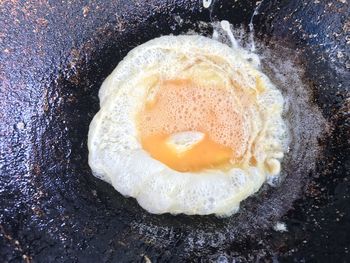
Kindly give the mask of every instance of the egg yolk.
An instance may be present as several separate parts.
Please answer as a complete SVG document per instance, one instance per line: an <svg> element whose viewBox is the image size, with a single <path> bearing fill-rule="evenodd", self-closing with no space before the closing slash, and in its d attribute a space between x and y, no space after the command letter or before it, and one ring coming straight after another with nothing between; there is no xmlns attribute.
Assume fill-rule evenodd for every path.
<svg viewBox="0 0 350 263"><path fill-rule="evenodd" d="M208 135L205 135L204 139L202 140L185 151L179 151L167 143L169 136L167 135L154 135L142 139L142 144L144 149L151 154L152 157L160 161L170 167L178 171L184 172L189 171L198 171L204 168L212 168L228 163L232 155L232 150L228 147L223 146L210 139Z"/></svg>
<svg viewBox="0 0 350 263"><path fill-rule="evenodd" d="M143 148L153 157L175 170L182 172L192 172L225 166L240 159L246 150L247 140L247 129L246 121L240 110L241 106L234 91L223 87L199 86L189 79L176 79L163 81L149 88L144 104L137 116L137 123L140 141Z"/></svg>

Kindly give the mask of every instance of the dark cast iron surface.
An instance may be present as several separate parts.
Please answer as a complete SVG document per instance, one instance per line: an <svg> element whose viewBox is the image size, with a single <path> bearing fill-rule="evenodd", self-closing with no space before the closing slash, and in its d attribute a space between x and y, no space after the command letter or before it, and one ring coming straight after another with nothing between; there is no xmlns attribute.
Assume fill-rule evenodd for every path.
<svg viewBox="0 0 350 263"><path fill-rule="evenodd" d="M287 46L300 54L299 64L305 69L305 81L310 83L315 101L331 126L327 139L321 142L323 154L301 198L292 207L285 207L281 214L259 215L258 209L254 210L254 198L246 202L248 207L264 220L260 227L252 231L236 230L237 238L222 244L190 245L184 242L194 228L213 230L225 227L225 223L214 217L154 216L146 214L134 200L123 198L110 186L93 177L87 163L87 149L86 142L89 122L98 110L97 92L103 80L132 48L150 39L165 34L177 34L192 30L207 34L212 32L198 21L225 19L236 25L247 25L255 8L255 1L216 1L210 12L202 7L201 1L190 0L170 1L125 1L52 1L44 0L36 1L6 0L0 2L0 170L0 262L130 262L199 261L274 262L331 262L350 262L350 232L349 133L350 128L349 117L350 104L349 97L350 70L349 47L350 39L349 2L344 0L323 1L281 0L264 0L254 21L257 37L271 47L278 45ZM271 231L271 225L278 220L285 222L289 231L284 233ZM136 226L144 222L159 228L158 233L146 234ZM275 193L263 193L262 200L280 194L289 187L285 186ZM246 217L237 215L237 224Z"/></svg>

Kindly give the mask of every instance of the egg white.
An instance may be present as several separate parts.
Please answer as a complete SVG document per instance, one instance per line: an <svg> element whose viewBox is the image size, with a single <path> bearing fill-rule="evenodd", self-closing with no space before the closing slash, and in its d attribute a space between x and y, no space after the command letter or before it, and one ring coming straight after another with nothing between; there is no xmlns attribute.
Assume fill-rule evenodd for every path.
<svg viewBox="0 0 350 263"><path fill-rule="evenodd" d="M230 215L238 210L240 202L257 191L269 177L278 175L280 171L280 163L288 144L287 130L282 115L284 101L280 92L261 71L245 59L245 53L239 48L231 48L217 41L197 35L165 36L151 40L133 49L107 78L99 90L100 110L91 121L88 139L89 157L89 164L95 176L111 184L117 191L126 196L134 197L142 207L151 213L194 214L205 215L209 214ZM168 79L174 79L187 75L186 68L189 63L194 63L199 58L217 73L215 81L229 85L228 81L233 80L249 92L255 92L257 76L265 90L256 94L257 106L241 110L249 120L250 128L249 139L245 156L246 162L239 167L233 167L228 170L208 169L197 172L179 172L154 159L142 148L138 135L135 118L143 103L152 82L148 81L150 77L156 75ZM201 78L199 68L197 80L205 82L212 81L207 77ZM253 155L258 163L253 166L248 161Z"/></svg>

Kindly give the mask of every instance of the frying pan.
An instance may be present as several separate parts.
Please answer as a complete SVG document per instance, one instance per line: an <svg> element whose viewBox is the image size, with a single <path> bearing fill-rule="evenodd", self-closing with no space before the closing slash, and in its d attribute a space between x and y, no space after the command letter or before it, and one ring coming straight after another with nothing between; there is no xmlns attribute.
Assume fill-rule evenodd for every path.
<svg viewBox="0 0 350 263"><path fill-rule="evenodd" d="M302 77L312 95L312 102L322 113L328 124L322 128L325 134L318 142L320 150L315 169L305 171L300 184L290 175L280 187L263 189L261 193L243 202L241 212L229 219L219 219L213 216L151 215L142 210L133 199L123 197L110 186L92 176L87 161L87 134L90 121L99 108L97 94L102 81L132 48L160 35L193 32L210 35L213 29L203 25L207 22L226 19L236 26L248 29L257 1L215 1L208 10L203 7L201 1L188 0L112 1L25 1L5 0L0 2L0 76L1 82L0 105L0 162L1 166L0 191L0 261L7 262L263 262L350 262L350 239L349 122L349 66L349 3L345 0L316 1L298 0L263 0L253 20L256 38L275 51L280 58L286 55L282 52L278 53L279 47L287 47L296 55L295 64L303 70ZM282 222L287 226L288 232L273 231L276 222Z"/></svg>

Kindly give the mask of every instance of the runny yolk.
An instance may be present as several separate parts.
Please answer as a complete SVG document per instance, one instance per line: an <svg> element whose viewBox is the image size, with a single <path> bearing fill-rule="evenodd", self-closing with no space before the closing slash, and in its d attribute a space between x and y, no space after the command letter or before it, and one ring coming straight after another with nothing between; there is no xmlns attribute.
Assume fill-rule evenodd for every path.
<svg viewBox="0 0 350 263"><path fill-rule="evenodd" d="M206 168L214 168L225 164L229 162L232 156L232 149L228 147L219 144L210 139L206 134L202 140L185 151L180 151L168 144L169 135L152 135L141 139L144 150L150 153L152 157L160 161L175 170L182 172L195 171L199 171Z"/></svg>
<svg viewBox="0 0 350 263"><path fill-rule="evenodd" d="M155 87L151 88L146 96L144 105L137 117L138 130L141 143L143 148L154 158L165 164L172 169L182 172L193 172L213 168L226 166L231 160L240 158L243 154L247 140L244 130L244 119L235 105L235 100L232 94L226 89L218 87L208 87L196 86L191 80L185 79L164 81ZM177 147L176 143L172 143L172 137L177 134L185 132L199 132L202 136L199 141L192 142L186 147Z"/></svg>

